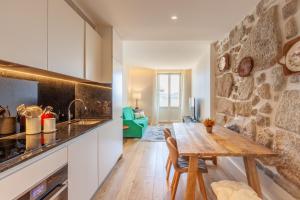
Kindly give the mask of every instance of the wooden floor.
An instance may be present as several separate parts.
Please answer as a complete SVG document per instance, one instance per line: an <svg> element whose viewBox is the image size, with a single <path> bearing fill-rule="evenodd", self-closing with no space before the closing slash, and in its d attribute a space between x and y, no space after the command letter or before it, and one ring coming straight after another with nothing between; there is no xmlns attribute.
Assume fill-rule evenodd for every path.
<svg viewBox="0 0 300 200"><path fill-rule="evenodd" d="M165 177L165 166L167 154L167 150L165 142L142 142L136 139L130 139L125 141L124 146L124 150L122 159L117 164L112 171L94 197L94 200L155 200L170 199L170 192ZM207 161L209 173L204 175L208 195L208 199L212 200L216 199L209 184L215 181L226 179L234 180L232 178L225 174L220 167L216 167L209 161ZM179 200L183 200L186 182L186 175L183 175L180 180L177 192L176 199ZM197 187L196 195L196 199L201 199L200 194Z"/></svg>

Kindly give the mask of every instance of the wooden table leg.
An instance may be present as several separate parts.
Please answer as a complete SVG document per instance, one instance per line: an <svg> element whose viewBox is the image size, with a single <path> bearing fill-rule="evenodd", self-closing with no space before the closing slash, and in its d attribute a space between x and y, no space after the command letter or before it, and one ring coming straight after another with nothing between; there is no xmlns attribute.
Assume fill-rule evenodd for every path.
<svg viewBox="0 0 300 200"><path fill-rule="evenodd" d="M258 195L258 196L262 198L262 194L260 184L258 173L256 167L256 163L254 157L244 157L244 162L247 178L249 186L251 186Z"/></svg>
<svg viewBox="0 0 300 200"><path fill-rule="evenodd" d="M196 156L190 156L189 159L189 165L187 179L187 186L185 194L185 200L194 200L195 198L195 194L196 182L198 167L198 157Z"/></svg>

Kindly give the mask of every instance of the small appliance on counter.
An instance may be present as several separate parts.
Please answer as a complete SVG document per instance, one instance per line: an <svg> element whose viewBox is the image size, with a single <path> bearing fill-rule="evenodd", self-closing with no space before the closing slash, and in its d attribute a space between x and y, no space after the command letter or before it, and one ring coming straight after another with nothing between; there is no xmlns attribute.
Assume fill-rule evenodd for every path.
<svg viewBox="0 0 300 200"><path fill-rule="evenodd" d="M42 123L43 131L44 133L48 133L55 132L56 130L56 117L57 117L56 113L52 112L53 111L53 107L49 106L47 106L44 110L41 116L41 121L42 119L41 125Z"/></svg>
<svg viewBox="0 0 300 200"><path fill-rule="evenodd" d="M9 112L8 105L6 108L0 105L0 135L7 134L11 134L16 133L16 117L11 117L10 110Z"/></svg>
<svg viewBox="0 0 300 200"><path fill-rule="evenodd" d="M46 106L44 110L40 107L35 105L30 106L26 106L23 104L17 107L17 112L20 117L21 115L21 119L25 117L26 124L25 122L25 130L26 134L37 134L42 132L42 127L44 133L48 133L55 132L56 130L56 117L57 115L53 112L51 111L54 109L50 106Z"/></svg>
<svg viewBox="0 0 300 200"><path fill-rule="evenodd" d="M43 112L42 108L41 108L38 106L34 105L30 106L26 106L23 104L17 107L17 111L20 116L25 116L26 120L26 134L34 134L41 133L41 116Z"/></svg>

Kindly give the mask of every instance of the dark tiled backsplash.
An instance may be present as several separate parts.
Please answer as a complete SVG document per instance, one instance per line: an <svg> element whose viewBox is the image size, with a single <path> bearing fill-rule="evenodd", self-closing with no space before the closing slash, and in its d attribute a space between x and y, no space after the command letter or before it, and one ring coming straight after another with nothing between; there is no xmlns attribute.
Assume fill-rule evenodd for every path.
<svg viewBox="0 0 300 200"><path fill-rule="evenodd" d="M59 81L52 79L44 80L39 81L38 88L38 105L42 105L44 107L49 105L53 107L54 108L54 112L59 115L59 121L66 121L67 119L68 107L69 102L71 102L75 97L75 86L76 84L72 82ZM74 104L71 108L71 112L74 113Z"/></svg>
<svg viewBox="0 0 300 200"><path fill-rule="evenodd" d="M89 86L91 85L81 84L76 84L75 90L75 94L76 98L80 98L81 99L85 102L87 109L85 112L81 104L82 103L76 102L76 116L83 118L98 118L99 116L102 118L111 118L112 114L112 91L109 87Z"/></svg>
<svg viewBox="0 0 300 200"><path fill-rule="evenodd" d="M67 120L67 111L69 103L76 98L82 99L86 104L87 110L83 112L81 104L76 103L71 110L73 114L75 110L75 118L111 118L112 114L112 107L111 103L112 97L111 84L106 84L102 86L96 86L89 84L84 84L71 81L66 81L59 79L43 77L38 75L7 72L0 72L0 105L8 106L9 98L11 98L12 102L23 103L26 105L30 105L36 101L38 105L47 106L49 105L53 107L55 113L59 114L60 118L60 122ZM9 106L15 115L16 103L15 103ZM11 85L6 85L8 81ZM23 92L25 88L26 92ZM28 96L30 96L30 102Z"/></svg>

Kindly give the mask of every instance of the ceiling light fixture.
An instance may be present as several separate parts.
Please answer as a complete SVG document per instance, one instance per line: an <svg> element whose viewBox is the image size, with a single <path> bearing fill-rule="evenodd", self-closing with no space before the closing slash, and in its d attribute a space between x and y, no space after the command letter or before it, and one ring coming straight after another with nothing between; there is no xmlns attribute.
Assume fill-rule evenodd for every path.
<svg viewBox="0 0 300 200"><path fill-rule="evenodd" d="M170 17L172 18L171 19L175 21L179 19L178 18L176 15L174 15Z"/></svg>

